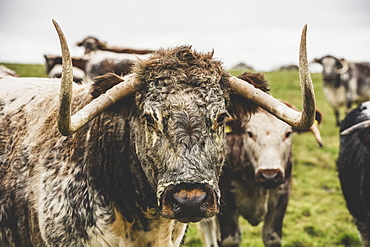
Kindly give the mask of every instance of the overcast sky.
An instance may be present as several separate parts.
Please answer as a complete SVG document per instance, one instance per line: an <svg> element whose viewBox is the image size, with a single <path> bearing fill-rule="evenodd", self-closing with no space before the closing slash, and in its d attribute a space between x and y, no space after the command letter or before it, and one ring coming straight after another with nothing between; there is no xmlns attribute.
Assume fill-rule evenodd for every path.
<svg viewBox="0 0 370 247"><path fill-rule="evenodd" d="M161 47L172 47L185 44L192 45L197 50L206 52L214 50L216 58L222 61L227 69L240 62L246 63L258 71L268 71L287 64L297 64L300 34L304 24L308 24L308 55L311 59L329 54L354 61L370 61L370 0L255 0L251 1L245 0L188 0L184 1L168 0L130 0L106 0L102 1L90 0L0 0L0 62L33 63L44 63L43 54L60 54L59 40L50 19L56 19L62 28L71 48L72 55L79 56L84 52L74 44L87 36L92 35L111 45L143 49L157 49Z"/></svg>

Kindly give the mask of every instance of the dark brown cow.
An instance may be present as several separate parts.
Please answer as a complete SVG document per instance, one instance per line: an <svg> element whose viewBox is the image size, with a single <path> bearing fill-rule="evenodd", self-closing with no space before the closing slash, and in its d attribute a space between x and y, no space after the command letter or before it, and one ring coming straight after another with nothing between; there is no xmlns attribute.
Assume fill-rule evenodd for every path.
<svg viewBox="0 0 370 247"><path fill-rule="evenodd" d="M95 79L95 84L72 85L72 65L65 37L54 20L61 42L64 68L59 103L58 98L59 80L45 79L8 78L0 80L0 195L0 243L5 246L135 246L172 247L180 245L188 223L216 215L219 211L220 193L218 182L227 151L226 144L225 123L229 115L239 116L252 113L259 105L297 127L304 129L313 124L315 108L313 89L308 70L308 64L305 51L305 28L302 36L301 65L305 112L301 113L294 111L259 89L266 86L251 78L246 82L230 75L223 69L220 62L212 58L212 54L201 54L186 46L159 50L148 59L139 61L134 66L133 73L122 78L113 74L108 74Z"/></svg>
<svg viewBox="0 0 370 247"><path fill-rule="evenodd" d="M344 59L339 59L329 55L318 59L314 59L314 62L321 64L323 67L323 71L324 93L328 102L334 111L337 126L340 126L341 119L340 118L340 107L346 107L346 114L351 108L353 103L361 103L370 99L370 63L364 63L350 62Z"/></svg>
<svg viewBox="0 0 370 247"><path fill-rule="evenodd" d="M239 226L239 215L243 216L253 227L264 221L262 236L264 246L282 246L282 229L285 212L288 204L291 187L291 174L293 166L292 155L292 134L296 132L303 133L293 128L264 110L260 109L249 119L245 118L232 126L227 136L229 154L220 179L221 199L223 203L220 213L215 217L201 221L200 225L203 234L203 241L206 247L229 246L239 246L241 242L241 230ZM322 146L322 140L316 124L310 128L320 146ZM321 121L321 113L317 112L316 116L317 122ZM250 73L245 73L240 78L251 78Z"/></svg>

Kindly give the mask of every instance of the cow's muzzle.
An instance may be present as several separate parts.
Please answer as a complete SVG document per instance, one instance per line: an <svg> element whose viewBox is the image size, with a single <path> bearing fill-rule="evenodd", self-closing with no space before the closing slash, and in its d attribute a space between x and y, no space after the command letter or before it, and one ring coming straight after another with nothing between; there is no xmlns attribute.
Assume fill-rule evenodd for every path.
<svg viewBox="0 0 370 247"><path fill-rule="evenodd" d="M219 211L219 207L216 196L215 192L210 185L204 184L180 184L178 185L171 185L167 187L163 193L161 201L161 215L166 218L171 219L176 219L182 223L197 222L204 218L215 216Z"/></svg>
<svg viewBox="0 0 370 247"><path fill-rule="evenodd" d="M279 169L259 169L256 173L256 182L260 185L267 189L271 189L275 188L284 182L284 176L283 172Z"/></svg>
<svg viewBox="0 0 370 247"><path fill-rule="evenodd" d="M327 73L323 74L323 80L327 82L329 82L333 81L335 77L334 76L334 75L330 73Z"/></svg>

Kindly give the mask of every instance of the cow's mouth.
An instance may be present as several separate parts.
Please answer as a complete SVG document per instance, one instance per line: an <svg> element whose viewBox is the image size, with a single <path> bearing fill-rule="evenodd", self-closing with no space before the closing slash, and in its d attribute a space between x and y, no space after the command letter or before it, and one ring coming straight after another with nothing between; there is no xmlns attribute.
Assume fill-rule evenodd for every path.
<svg viewBox="0 0 370 247"><path fill-rule="evenodd" d="M161 198L161 215L165 218L172 219L176 219L182 223L197 222L205 218L211 217L216 215L219 211L219 207L216 199L216 195L214 191L210 185L204 184L187 184L183 183L178 185L171 185L166 188Z"/></svg>

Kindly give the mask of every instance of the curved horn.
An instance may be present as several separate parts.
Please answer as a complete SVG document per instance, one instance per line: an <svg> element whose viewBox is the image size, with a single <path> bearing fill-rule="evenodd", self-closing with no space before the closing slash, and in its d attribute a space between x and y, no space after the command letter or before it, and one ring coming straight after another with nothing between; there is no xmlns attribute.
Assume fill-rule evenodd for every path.
<svg viewBox="0 0 370 247"><path fill-rule="evenodd" d="M318 127L318 122L319 121L315 120L313 125L311 126L310 130L311 132L314 136L317 142L320 147L323 147L323 143L320 131Z"/></svg>
<svg viewBox="0 0 370 247"><path fill-rule="evenodd" d="M342 68L338 69L336 72L336 74L342 74L347 73L349 69L349 65L347 61L344 59L338 59L338 61L342 66Z"/></svg>
<svg viewBox="0 0 370 247"><path fill-rule="evenodd" d="M59 112L58 124L59 132L63 135L67 136L72 134L82 127L100 113L119 100L134 92L139 85L139 81L134 79L134 75L128 75L123 78L124 82L118 84L92 101L82 109L72 116L71 115L72 86L73 82L72 62L68 46L64 34L56 21L52 20L58 34L60 41L62 52L62 73Z"/></svg>
<svg viewBox="0 0 370 247"><path fill-rule="evenodd" d="M230 85L237 93L253 101L261 107L283 121L298 129L308 129L313 125L315 116L315 98L313 86L309 71L306 48L306 39L307 25L305 25L302 32L300 48L299 70L301 89L303 101L302 104L302 113L294 110L279 101L273 97L250 84L236 77L232 76L229 78Z"/></svg>
<svg viewBox="0 0 370 247"><path fill-rule="evenodd" d="M358 130L364 129L365 128L370 127L370 120L366 120L366 121L361 122L354 125L346 129L340 133L341 136L346 135L348 135Z"/></svg>

